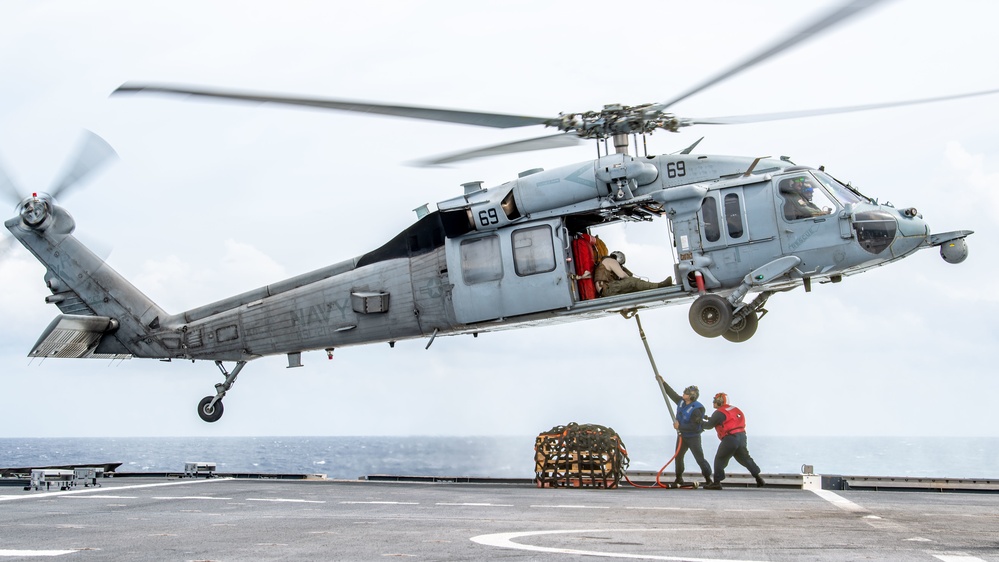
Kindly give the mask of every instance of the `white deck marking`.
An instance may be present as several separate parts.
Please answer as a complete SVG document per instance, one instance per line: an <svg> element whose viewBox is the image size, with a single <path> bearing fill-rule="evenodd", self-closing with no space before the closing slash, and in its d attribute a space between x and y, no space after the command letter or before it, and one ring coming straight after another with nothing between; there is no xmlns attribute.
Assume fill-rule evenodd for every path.
<svg viewBox="0 0 999 562"><path fill-rule="evenodd" d="M977 557L961 554L931 554L936 558L944 562L985 562L984 560Z"/></svg>
<svg viewBox="0 0 999 562"><path fill-rule="evenodd" d="M868 510L828 490L811 490L815 494L839 508L849 512L858 513L869 513Z"/></svg>
<svg viewBox="0 0 999 562"><path fill-rule="evenodd" d="M410 502L388 501L341 501L340 504L360 504L383 505L419 505L419 502Z"/></svg>
<svg viewBox="0 0 999 562"><path fill-rule="evenodd" d="M203 496L156 496L151 499L160 500L232 500L232 498L225 497Z"/></svg>
<svg viewBox="0 0 999 562"><path fill-rule="evenodd" d="M482 507L513 507L513 504L503 504L481 503L457 503L439 502L434 505L441 506L459 506Z"/></svg>
<svg viewBox="0 0 999 562"><path fill-rule="evenodd" d="M197 480L135 485L110 487L106 488L97 487L65 491L47 492L19 495L10 495L0 496L0 501L9 501L23 499L33 499L84 494L99 494L102 492L116 492L127 490L182 485L187 485L217 482L231 481L234 479L228 478L214 478L216 479Z"/></svg>
<svg viewBox="0 0 999 562"><path fill-rule="evenodd" d="M545 508L568 509L610 509L610 506L597 506L575 505L531 505L530 508Z"/></svg>
<svg viewBox="0 0 999 562"><path fill-rule="evenodd" d="M696 508L680 507L658 506L626 506L625 509L634 510L655 510L678 511L706 511L706 508Z"/></svg>
<svg viewBox="0 0 999 562"><path fill-rule="evenodd" d="M63 555L77 552L77 550L0 550L0 557L50 557Z"/></svg>
<svg viewBox="0 0 999 562"><path fill-rule="evenodd" d="M97 496L91 495L89 496L68 496L64 499L136 499L138 496L131 496L109 495L99 495Z"/></svg>
<svg viewBox="0 0 999 562"><path fill-rule="evenodd" d="M477 536L469 539L481 545L543 553L571 554L600 557L632 559L702 562L749 562L723 559L717 559L682 557L666 556L661 555L606 552L535 546L513 542L516 538L558 534L599 533L646 532L668 532L689 533L692 529L679 529L651 528L647 529L604 529L582 530L557 530L490 534Z"/></svg>
<svg viewBox="0 0 999 562"><path fill-rule="evenodd" d="M318 500L305 500L301 499L281 498L246 498L245 502L246 501L271 502L299 503L314 503L323 504L327 502Z"/></svg>

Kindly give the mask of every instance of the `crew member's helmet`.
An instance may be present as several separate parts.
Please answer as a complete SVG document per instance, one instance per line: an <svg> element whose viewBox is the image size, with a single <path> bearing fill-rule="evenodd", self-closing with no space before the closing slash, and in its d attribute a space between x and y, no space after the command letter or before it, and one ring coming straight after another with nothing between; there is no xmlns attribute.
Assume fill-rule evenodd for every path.
<svg viewBox="0 0 999 562"><path fill-rule="evenodd" d="M692 400L696 401L699 396L699 390L697 386L692 385L685 388L683 394L689 395Z"/></svg>
<svg viewBox="0 0 999 562"><path fill-rule="evenodd" d="M814 189L809 178L805 177L798 177L793 179L791 184L792 192L799 194L808 201L811 201Z"/></svg>
<svg viewBox="0 0 999 562"><path fill-rule="evenodd" d="M620 263L618 264L624 265L626 260L625 254L620 251L614 251L609 255Z"/></svg>
<svg viewBox="0 0 999 562"><path fill-rule="evenodd" d="M714 407L718 408L722 407L728 404L728 399L726 393L717 393L714 397L713 401Z"/></svg>

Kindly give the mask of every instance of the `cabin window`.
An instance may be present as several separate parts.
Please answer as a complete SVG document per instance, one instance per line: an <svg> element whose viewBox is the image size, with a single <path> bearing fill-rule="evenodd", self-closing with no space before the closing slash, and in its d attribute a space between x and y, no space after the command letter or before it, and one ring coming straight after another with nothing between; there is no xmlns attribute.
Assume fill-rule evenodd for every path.
<svg viewBox="0 0 999 562"><path fill-rule="evenodd" d="M701 211L703 222L705 239L709 242L717 242L720 238L720 225L716 200L712 197L707 197L702 201Z"/></svg>
<svg viewBox="0 0 999 562"><path fill-rule="evenodd" d="M744 229L739 199L738 195L734 193L730 193L725 196L724 200L724 204L727 228L729 237L733 239L737 239L742 237L744 233Z"/></svg>
<svg viewBox="0 0 999 562"><path fill-rule="evenodd" d="M499 239L496 235L462 241L460 247L461 262L463 281L469 285L502 279L503 273Z"/></svg>
<svg viewBox="0 0 999 562"><path fill-rule="evenodd" d="M514 264L516 273L520 276L524 276L553 271L556 266L555 253L551 226L546 225L537 227L521 229L513 232L512 237Z"/></svg>

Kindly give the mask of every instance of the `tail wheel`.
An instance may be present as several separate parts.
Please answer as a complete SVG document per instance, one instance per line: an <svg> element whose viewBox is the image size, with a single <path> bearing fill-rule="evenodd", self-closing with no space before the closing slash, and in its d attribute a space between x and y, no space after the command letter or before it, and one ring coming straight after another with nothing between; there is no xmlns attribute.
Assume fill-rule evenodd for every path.
<svg viewBox="0 0 999 562"><path fill-rule="evenodd" d="M207 396L201 400L198 406L198 413L203 421L211 423L220 419L223 413L223 405L221 401L217 401L212 407L211 402L215 397L213 396Z"/></svg>
<svg viewBox="0 0 999 562"><path fill-rule="evenodd" d="M733 308L726 299L716 294L706 294L697 298L691 306L688 315L690 324L694 331L704 337L713 338L722 335L728 331L731 325L733 317Z"/></svg>
<svg viewBox="0 0 999 562"><path fill-rule="evenodd" d="M752 337L757 331L759 324L759 317L755 311L734 322L729 329L721 335L728 341L737 343L746 341Z"/></svg>

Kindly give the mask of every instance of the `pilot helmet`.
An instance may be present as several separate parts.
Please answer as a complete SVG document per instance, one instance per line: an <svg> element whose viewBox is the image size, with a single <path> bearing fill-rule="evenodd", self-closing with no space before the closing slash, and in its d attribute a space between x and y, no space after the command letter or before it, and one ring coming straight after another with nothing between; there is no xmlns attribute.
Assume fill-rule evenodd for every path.
<svg viewBox="0 0 999 562"><path fill-rule="evenodd" d="M699 390L697 386L692 385L685 388L683 393L690 396L691 400L696 401L699 396Z"/></svg>
<svg viewBox="0 0 999 562"><path fill-rule="evenodd" d="M717 408L723 407L728 404L728 399L726 393L717 393L714 397L713 401L713 405Z"/></svg>
<svg viewBox="0 0 999 562"><path fill-rule="evenodd" d="M803 196L806 200L811 201L813 197L814 189L811 183L806 181L801 184L801 192Z"/></svg>
<svg viewBox="0 0 999 562"><path fill-rule="evenodd" d="M622 265L624 265L626 260L625 254L620 251L612 251L609 257L612 257Z"/></svg>

